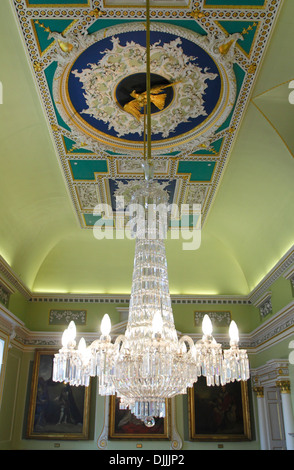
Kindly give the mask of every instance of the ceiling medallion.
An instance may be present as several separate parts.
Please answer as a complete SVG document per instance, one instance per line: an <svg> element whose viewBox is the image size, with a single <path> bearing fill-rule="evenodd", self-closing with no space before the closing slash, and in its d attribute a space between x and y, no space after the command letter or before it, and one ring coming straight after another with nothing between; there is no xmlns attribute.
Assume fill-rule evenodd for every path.
<svg viewBox="0 0 294 470"><path fill-rule="evenodd" d="M61 116L71 129L74 140L94 151L98 149L111 150L119 148L123 153L131 154L143 151L143 132L144 128L143 111L134 100L140 96L143 97L145 90L146 49L144 24L135 24L131 23L107 28L90 35L85 34L73 40L68 35L66 43L72 45L67 51L59 50L56 57L58 64L54 79L54 98ZM236 81L233 69L235 43L242 36L235 34L221 39L210 35L203 36L184 28L167 24L151 23L151 87L162 85L162 91L154 93L152 112L152 144L153 154L159 155L176 149L180 152L194 151L206 144L208 147L216 132L232 111L236 97ZM129 111L132 106L137 109L137 114Z"/></svg>

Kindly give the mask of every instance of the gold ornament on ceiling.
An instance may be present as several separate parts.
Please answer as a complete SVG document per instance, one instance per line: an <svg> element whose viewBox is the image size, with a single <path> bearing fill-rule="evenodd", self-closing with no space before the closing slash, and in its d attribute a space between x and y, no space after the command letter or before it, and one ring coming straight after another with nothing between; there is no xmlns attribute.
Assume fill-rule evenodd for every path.
<svg viewBox="0 0 294 470"><path fill-rule="evenodd" d="M134 89L130 95L134 99L126 104L123 109L127 112L132 114L139 122L142 116L140 111L143 106L144 108L147 104L147 91L141 93L137 93ZM150 93L150 100L159 110L163 110L165 105L166 94L161 92L168 87L176 86L175 85L180 82L175 82L170 84L164 85L157 85L151 88Z"/></svg>

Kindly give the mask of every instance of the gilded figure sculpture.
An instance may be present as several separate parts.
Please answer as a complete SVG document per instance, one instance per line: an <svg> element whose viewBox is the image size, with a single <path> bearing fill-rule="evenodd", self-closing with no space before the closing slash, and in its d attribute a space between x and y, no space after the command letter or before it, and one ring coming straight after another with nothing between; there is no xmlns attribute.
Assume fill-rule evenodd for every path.
<svg viewBox="0 0 294 470"><path fill-rule="evenodd" d="M147 105L147 90L141 93L137 93L135 89L129 94L134 99L124 105L123 109L127 112L132 114L139 122L142 116L140 109ZM150 100L159 110L163 110L164 108L166 98L166 94L161 92L166 88L173 86L180 82L169 83L171 84L161 85L156 85L150 89Z"/></svg>

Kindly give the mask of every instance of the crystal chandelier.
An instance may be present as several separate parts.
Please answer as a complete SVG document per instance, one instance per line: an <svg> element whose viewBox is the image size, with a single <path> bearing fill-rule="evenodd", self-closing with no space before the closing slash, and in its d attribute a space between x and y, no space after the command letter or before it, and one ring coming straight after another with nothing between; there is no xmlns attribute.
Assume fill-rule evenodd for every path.
<svg viewBox="0 0 294 470"><path fill-rule="evenodd" d="M159 205L167 204L168 193L157 183L151 180L144 180L133 189L132 201L145 208L137 219L135 253L132 286L129 308L129 315L125 335L119 335L113 343L110 336L111 326L109 315L104 316L101 325L101 336L87 347L84 338L81 339L77 349L75 342L76 329L74 323L70 323L63 335L62 348L54 357L53 380L67 382L72 385L89 385L90 376L99 376L99 395L116 395L120 398L120 407L129 409L138 418L148 423L152 422L153 417L165 417L165 400L187 392L187 387L192 387L200 375L206 376L207 385L223 385L231 381L249 379L249 365L246 351L238 348L238 328L233 320L230 326L230 348L223 351L221 345L212 337L212 324L208 315L204 316L202 325L203 335L195 344L190 336L182 336L179 340L175 327L169 290L164 238L166 223L156 209Z"/></svg>
<svg viewBox="0 0 294 470"><path fill-rule="evenodd" d="M200 375L206 376L207 385L223 385L232 381L247 380L249 376L249 365L247 352L238 348L238 328L233 320L230 326L230 348L223 351L212 335L212 324L208 315L204 316L202 327L203 337L195 343L190 336L183 336L179 338L175 327L170 298L164 240L167 228L168 194L164 187L153 179L151 155L150 58L150 47L149 0L146 3L147 123L147 152L148 158L144 160L145 180L124 186L132 203L141 209L136 220L136 241L132 285L129 307L129 315L125 335L119 335L113 343L110 336L111 324L108 314L103 317L101 324L101 336L88 346L82 337L76 349L76 327L72 321L62 335L62 347L54 357L53 370L53 380L69 383L71 385L89 385L91 377L97 376L99 380L99 394L103 396L116 394L120 399L120 407L124 409L128 408L137 418L143 420L148 427L154 423L154 417L164 417L166 400L180 394L184 394L197 380ZM158 212L158 207L164 210Z"/></svg>

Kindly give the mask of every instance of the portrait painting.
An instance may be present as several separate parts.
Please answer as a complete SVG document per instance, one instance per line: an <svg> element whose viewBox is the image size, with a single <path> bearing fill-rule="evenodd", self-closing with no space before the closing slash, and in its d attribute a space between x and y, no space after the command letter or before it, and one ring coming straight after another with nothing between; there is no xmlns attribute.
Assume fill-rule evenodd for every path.
<svg viewBox="0 0 294 470"><path fill-rule="evenodd" d="M243 441L251 439L251 432L247 382L235 381L222 386L207 386L205 377L200 377L188 393L189 415L189 434L191 440L214 441Z"/></svg>
<svg viewBox="0 0 294 470"><path fill-rule="evenodd" d="M29 410L28 416L27 437L38 439L62 439L66 440L79 439L88 439L89 423L89 400L90 396L89 387L79 386L71 386L65 383L52 381L53 360L55 351L43 351L37 350L35 355L32 382L31 386Z"/></svg>
<svg viewBox="0 0 294 470"><path fill-rule="evenodd" d="M109 439L160 439L169 439L169 417L170 409L168 399L166 402L166 417L160 417L154 418L154 424L150 427L141 420L139 419L127 409L120 409L120 399L116 396L110 396L109 419Z"/></svg>

